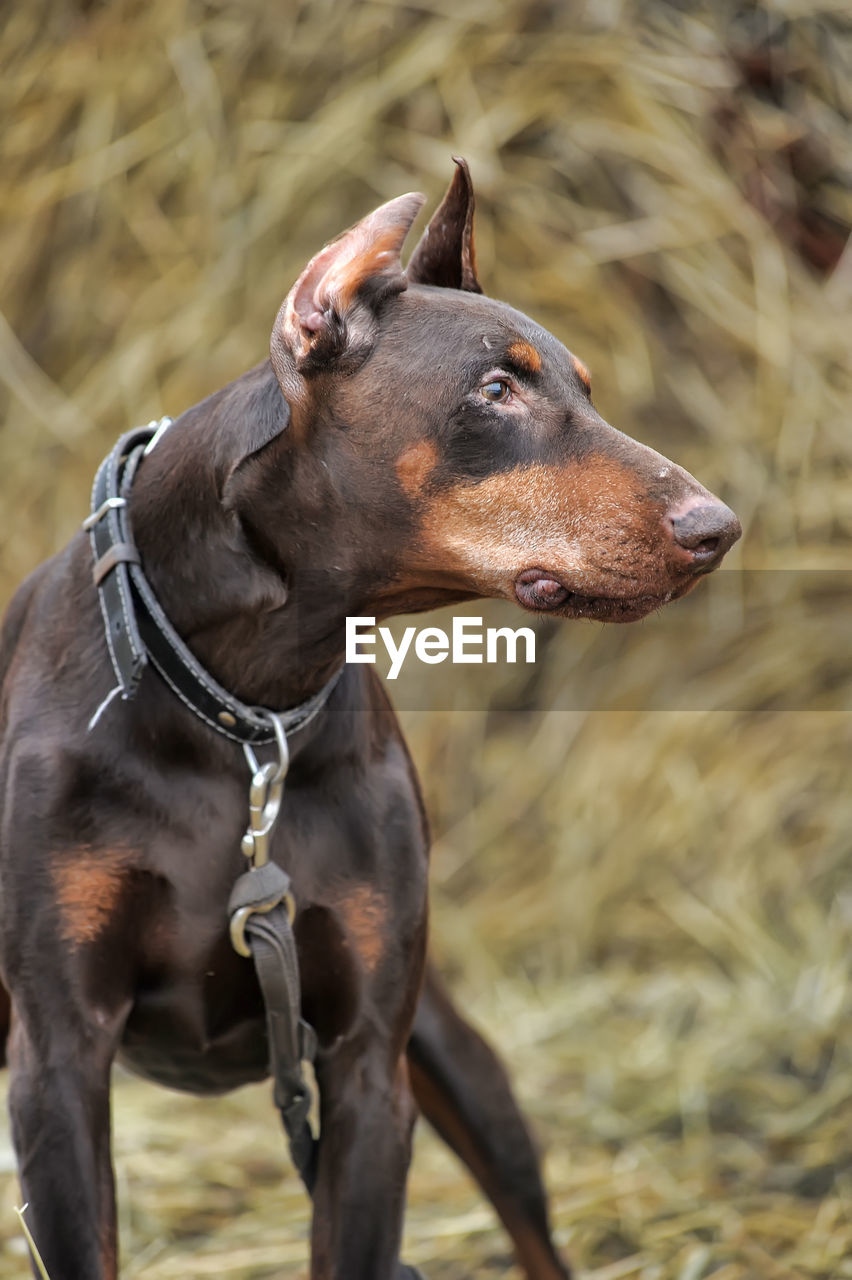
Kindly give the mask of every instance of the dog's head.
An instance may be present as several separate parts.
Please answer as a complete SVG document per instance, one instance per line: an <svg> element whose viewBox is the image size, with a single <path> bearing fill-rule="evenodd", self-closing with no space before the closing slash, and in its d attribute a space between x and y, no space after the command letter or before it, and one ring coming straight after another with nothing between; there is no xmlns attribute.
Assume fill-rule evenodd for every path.
<svg viewBox="0 0 852 1280"><path fill-rule="evenodd" d="M459 163L444 200L404 270L399 255L424 198L406 194L382 206L325 248L307 265L279 311L271 341L272 366L291 409L290 448L303 451L345 488L345 517L354 556L374 563L381 583L375 609L389 613L477 595L511 598L527 609L561 616L630 621L687 592L701 576L716 567L741 533L736 516L683 469L608 425L593 408L588 370L554 336L517 310L481 295L472 241L473 193L466 164Z"/></svg>

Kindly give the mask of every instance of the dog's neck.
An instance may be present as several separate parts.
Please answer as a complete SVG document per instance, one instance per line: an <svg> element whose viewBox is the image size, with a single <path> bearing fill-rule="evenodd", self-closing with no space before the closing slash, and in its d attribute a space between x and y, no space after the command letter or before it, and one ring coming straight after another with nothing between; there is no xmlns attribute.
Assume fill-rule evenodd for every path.
<svg viewBox="0 0 852 1280"><path fill-rule="evenodd" d="M344 660L346 616L385 616L445 602L433 593L399 592L377 564L381 554L369 531L359 530L355 512L327 460L294 443L288 430L288 408L267 362L187 412L168 430L138 471L131 498L131 522L146 574L168 617L196 655L222 685L245 702L277 708L294 706L322 687ZM369 478L350 473L354 464L349 457L342 469L344 483L363 487Z"/></svg>

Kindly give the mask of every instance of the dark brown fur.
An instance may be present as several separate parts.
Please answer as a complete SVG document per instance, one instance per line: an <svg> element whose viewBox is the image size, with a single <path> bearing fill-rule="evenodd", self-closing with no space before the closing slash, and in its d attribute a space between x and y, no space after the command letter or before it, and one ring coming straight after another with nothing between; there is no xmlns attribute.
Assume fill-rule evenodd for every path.
<svg viewBox="0 0 852 1280"><path fill-rule="evenodd" d="M346 615L387 615L489 593L564 616L635 617L686 591L737 537L736 521L697 544L695 510L726 510L682 470L604 424L591 405L584 375L560 343L526 317L478 294L472 238L472 191L463 166L404 275L398 250L421 201L412 195L387 204L311 262L281 308L268 361L182 415L141 466L131 497L131 522L148 577L175 626L220 682L250 704L291 707L320 687L341 663ZM112 702L90 733L86 723L113 683L91 572L89 543L83 533L23 585L7 613L0 652L2 685L0 970L12 997L10 1112L32 1229L52 1280L108 1280L116 1275L115 1206L110 1160L109 1071L114 1058L165 1086L218 1093L266 1075L267 1051L262 1002L252 966L229 945L225 907L243 862L239 841L247 821L247 769L240 749L199 722L150 671L132 702ZM416 779L391 706L369 668L350 666L316 722L292 738L290 774L272 852L294 881L304 1016L316 1027L322 1128L311 1240L312 1280L387 1280L396 1275L414 1098L494 1200L530 1280L558 1280L568 1275L550 1240L545 1199L534 1149L498 1061L424 969L427 931L427 828ZM682 511L690 512L690 548L676 540Z"/></svg>

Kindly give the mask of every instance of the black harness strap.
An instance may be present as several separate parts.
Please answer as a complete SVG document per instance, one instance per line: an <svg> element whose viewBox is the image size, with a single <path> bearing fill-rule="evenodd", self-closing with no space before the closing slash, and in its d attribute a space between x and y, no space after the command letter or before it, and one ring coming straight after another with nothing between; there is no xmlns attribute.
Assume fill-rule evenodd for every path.
<svg viewBox="0 0 852 1280"><path fill-rule="evenodd" d="M257 765L251 747L279 741L279 782L286 771L286 735L304 727L324 705L341 674L340 670L318 693L295 708L280 713L246 705L223 689L196 659L169 622L144 573L128 517L128 497L138 467L171 422L165 419L123 435L96 473L92 496L92 511L83 526L89 533L94 561L93 578L98 593L110 657L123 700L133 698L149 660L181 701L211 728L244 746L248 759L256 764L253 783L264 782L264 770ZM300 1016L301 997L297 951L292 929L290 879L280 867L259 857L260 843L249 842L248 852L254 863L236 882L228 906L232 940L239 953L252 956L264 1001L275 1102L280 1112L294 1163L310 1192L315 1178L317 1146L308 1118L312 1097L302 1071L302 1060L314 1060L316 1035ZM277 812L280 789L270 821L256 836L266 841ZM93 716L90 728L111 699L112 693Z"/></svg>

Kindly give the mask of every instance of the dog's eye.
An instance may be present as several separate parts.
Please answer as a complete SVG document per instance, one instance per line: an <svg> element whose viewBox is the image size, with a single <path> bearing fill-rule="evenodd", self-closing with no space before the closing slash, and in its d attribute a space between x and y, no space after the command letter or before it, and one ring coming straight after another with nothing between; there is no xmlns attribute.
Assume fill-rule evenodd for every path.
<svg viewBox="0 0 852 1280"><path fill-rule="evenodd" d="M512 393L510 385L505 380L499 379L495 379L482 386L480 390L481 395L487 400L492 403L504 403L510 399Z"/></svg>

